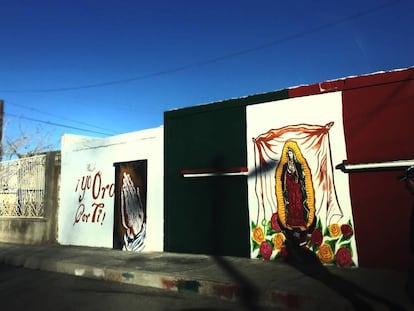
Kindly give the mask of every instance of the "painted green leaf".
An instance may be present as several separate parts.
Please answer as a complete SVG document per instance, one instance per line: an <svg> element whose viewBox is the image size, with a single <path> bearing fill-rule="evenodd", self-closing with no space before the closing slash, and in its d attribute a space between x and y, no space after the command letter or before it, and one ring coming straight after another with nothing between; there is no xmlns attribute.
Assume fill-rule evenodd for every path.
<svg viewBox="0 0 414 311"><path fill-rule="evenodd" d="M350 235L347 237L346 237L342 235L340 240L339 243L346 242L344 241L349 241L352 237L352 235Z"/></svg>
<svg viewBox="0 0 414 311"><path fill-rule="evenodd" d="M267 234L267 235L271 235L272 236L278 232L274 230L270 228L269 227Z"/></svg>
<svg viewBox="0 0 414 311"><path fill-rule="evenodd" d="M266 227L266 235L270 235L273 230L271 227L271 225L270 221L268 222L267 223L265 229Z"/></svg>
<svg viewBox="0 0 414 311"><path fill-rule="evenodd" d="M257 226L252 220L251 223L252 230L254 230Z"/></svg>
<svg viewBox="0 0 414 311"><path fill-rule="evenodd" d="M256 241L252 239L252 245L253 251L259 248L260 246Z"/></svg>
<svg viewBox="0 0 414 311"><path fill-rule="evenodd" d="M322 233L322 224L320 218L318 218L316 228L314 229L319 229Z"/></svg>
<svg viewBox="0 0 414 311"><path fill-rule="evenodd" d="M347 243L340 245L341 247L346 248L351 251L351 255L352 253L352 247L350 242L348 243Z"/></svg>
<svg viewBox="0 0 414 311"><path fill-rule="evenodd" d="M331 248L334 254L336 250L336 246L338 239L333 239L331 240L326 240L325 243L329 245Z"/></svg>
<svg viewBox="0 0 414 311"><path fill-rule="evenodd" d="M328 227L325 227L324 232L323 230L323 235L329 237L330 235L330 233Z"/></svg>

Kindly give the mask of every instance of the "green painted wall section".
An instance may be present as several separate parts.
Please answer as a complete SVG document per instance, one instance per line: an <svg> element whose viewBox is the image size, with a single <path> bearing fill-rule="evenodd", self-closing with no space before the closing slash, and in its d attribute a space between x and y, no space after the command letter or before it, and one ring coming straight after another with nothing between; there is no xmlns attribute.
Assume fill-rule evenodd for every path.
<svg viewBox="0 0 414 311"><path fill-rule="evenodd" d="M165 167L165 250L175 252L213 254L246 257L250 256L249 235L249 221L247 201L247 176L231 176L184 178L180 172L185 169L195 169L243 167L247 166L246 131L246 105L288 98L287 90L257 95L205 105L164 112Z"/></svg>

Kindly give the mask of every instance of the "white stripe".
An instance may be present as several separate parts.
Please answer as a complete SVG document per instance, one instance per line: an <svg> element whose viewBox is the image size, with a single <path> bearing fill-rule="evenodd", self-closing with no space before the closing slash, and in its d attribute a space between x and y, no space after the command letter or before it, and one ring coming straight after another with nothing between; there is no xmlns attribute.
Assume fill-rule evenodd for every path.
<svg viewBox="0 0 414 311"><path fill-rule="evenodd" d="M414 159L410 160L406 160L386 161L382 162L362 163L357 163L341 164L337 166L337 168L342 169L342 168L347 171L355 170L372 169L394 168L401 168L408 167L414 165Z"/></svg>
<svg viewBox="0 0 414 311"><path fill-rule="evenodd" d="M187 178L202 177L222 176L247 176L248 174L248 172L235 172L231 173L187 173L183 174L183 177Z"/></svg>

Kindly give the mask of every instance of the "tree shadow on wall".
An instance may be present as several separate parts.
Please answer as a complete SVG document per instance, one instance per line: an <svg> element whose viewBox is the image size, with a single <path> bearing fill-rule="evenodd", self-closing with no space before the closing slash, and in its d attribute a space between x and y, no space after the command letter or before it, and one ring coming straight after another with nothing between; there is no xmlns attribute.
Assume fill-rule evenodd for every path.
<svg viewBox="0 0 414 311"><path fill-rule="evenodd" d="M259 304L259 291L234 265L223 257L221 246L221 239L219 235L219 230L213 230L212 243L213 241L212 257L218 266L230 276L237 286L237 291L236 295L239 303L247 310L261 311L262 310ZM211 191L213 199L212 209L213 225L216 228L221 225L220 218L220 213L226 208L222 202L225 202L224 198L228 195L225 188L223 185L223 178L231 178L233 177L223 175L219 172L224 172L223 161L220 159L216 159L214 163L215 170L218 172L211 184Z"/></svg>
<svg viewBox="0 0 414 311"><path fill-rule="evenodd" d="M224 176L224 168L222 164L224 162L220 159L216 159L213 164L215 175L207 178L211 178L208 181L208 193L211 198L211 217L212 221L209 230L210 234L210 254L215 263L233 280L235 287L235 292L234 294L238 299L234 302L240 304L240 310L258 311L262 311L262 310L258 303L259 301L259 293L257 288L230 262L223 257L224 252L223 243L220 232L223 226L222 220L223 212L226 208L224 203L228 195L225 188L225 178L234 178L229 176ZM227 311L219 308L218 309L202 308L191 308L173 309L177 311L206 311L208 310Z"/></svg>

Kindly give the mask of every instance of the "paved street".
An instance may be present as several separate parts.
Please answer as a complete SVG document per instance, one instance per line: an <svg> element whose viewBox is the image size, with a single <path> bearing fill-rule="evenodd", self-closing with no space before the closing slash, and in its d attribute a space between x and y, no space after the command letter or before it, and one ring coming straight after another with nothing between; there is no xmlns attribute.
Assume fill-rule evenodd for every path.
<svg viewBox="0 0 414 311"><path fill-rule="evenodd" d="M231 302L197 295L191 293L181 294L159 289L154 289L125 284L84 278L51 272L35 270L5 265L0 265L0 300L1 310L44 310L76 310L80 311L85 310L91 311L96 310L143 310L150 311L155 310L160 311L201 310L215 310L219 311L232 310L248 310L235 302Z"/></svg>

